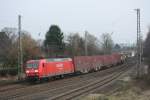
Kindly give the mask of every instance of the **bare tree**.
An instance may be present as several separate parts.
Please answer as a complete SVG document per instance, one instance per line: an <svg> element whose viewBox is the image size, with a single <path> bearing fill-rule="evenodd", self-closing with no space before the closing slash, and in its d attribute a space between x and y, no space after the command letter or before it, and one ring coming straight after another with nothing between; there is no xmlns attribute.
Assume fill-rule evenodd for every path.
<svg viewBox="0 0 150 100"><path fill-rule="evenodd" d="M15 59L16 57L15 56L17 56L17 54L15 55L14 50L15 52L16 47L17 48L15 44L16 38L16 29L14 28L8 28L6 27L2 29L0 33L0 48L1 48L0 50L1 64L3 67L12 65L13 66L16 59ZM14 58L11 60L9 59Z"/></svg>
<svg viewBox="0 0 150 100"><path fill-rule="evenodd" d="M95 55L100 54L100 45L98 43L98 39L93 35L88 33L87 36L87 47L88 55Z"/></svg>
<svg viewBox="0 0 150 100"><path fill-rule="evenodd" d="M0 52L0 62L1 66L6 67L16 67L18 62L18 35L16 34L17 30L16 32L15 28L4 28L4 30L3 28L1 33L0 31L0 49L1 47ZM27 31L22 31L22 41L23 51L24 63L29 59L33 59L39 57L41 55L40 48L37 41L32 38Z"/></svg>
<svg viewBox="0 0 150 100"><path fill-rule="evenodd" d="M101 35L101 42L104 55L105 54L110 54L112 52L113 44L114 44L112 38L111 39L111 34L107 33L105 33Z"/></svg>
<svg viewBox="0 0 150 100"><path fill-rule="evenodd" d="M23 33L22 38L22 44L23 52L24 64L27 60L32 59L36 59L42 56L42 53L39 46L38 41L34 40L29 33L25 32L27 33Z"/></svg>
<svg viewBox="0 0 150 100"><path fill-rule="evenodd" d="M82 37L77 33L73 34L70 34L67 38L66 49L69 54L69 55L73 56L78 55L83 55L84 53L84 41Z"/></svg>
<svg viewBox="0 0 150 100"><path fill-rule="evenodd" d="M77 33L73 34L69 34L71 35L67 36L66 49L68 53L69 51L69 54L74 56L81 55L85 55L85 38L82 37ZM100 54L100 48L98 44L97 38L94 36L88 33L86 37L87 47L88 56L89 55L95 55Z"/></svg>

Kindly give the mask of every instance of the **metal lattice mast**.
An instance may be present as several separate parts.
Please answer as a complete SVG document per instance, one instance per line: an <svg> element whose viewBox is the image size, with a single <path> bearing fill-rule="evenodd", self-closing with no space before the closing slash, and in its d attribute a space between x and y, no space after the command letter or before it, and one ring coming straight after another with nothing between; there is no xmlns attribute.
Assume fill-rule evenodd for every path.
<svg viewBox="0 0 150 100"><path fill-rule="evenodd" d="M140 9L135 9L137 13L137 77L140 77L140 70L141 66L142 54L142 46L141 33L140 20Z"/></svg>
<svg viewBox="0 0 150 100"><path fill-rule="evenodd" d="M18 51L19 49L18 56L18 79L20 80L22 76L23 70L23 61L22 48L22 41L21 28L21 15L19 15L18 18L18 32L19 38L18 43L19 41L18 46Z"/></svg>
<svg viewBox="0 0 150 100"><path fill-rule="evenodd" d="M85 56L89 55L88 54L87 45L87 36L88 32L86 30L85 32Z"/></svg>

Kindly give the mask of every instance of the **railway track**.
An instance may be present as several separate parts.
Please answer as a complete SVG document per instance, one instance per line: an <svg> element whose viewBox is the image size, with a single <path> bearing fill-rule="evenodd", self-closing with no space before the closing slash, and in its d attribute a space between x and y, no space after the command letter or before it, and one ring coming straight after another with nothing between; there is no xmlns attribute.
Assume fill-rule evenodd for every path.
<svg viewBox="0 0 150 100"><path fill-rule="evenodd" d="M73 88L78 87L94 80L95 79L97 79L97 76L105 75L104 76L106 75L107 72L107 74L112 72L113 71L117 70L117 69L121 68L121 66L119 67L115 67L111 69L102 71L102 73L95 72L100 75L96 75L95 73L90 73L90 75L88 74L82 76L82 75L77 78L76 77L72 78L74 79L68 80L65 82L58 81L62 84L58 84L58 87L55 83L54 87L53 85L38 85L42 87L41 88L37 87L35 88L37 89L30 88L29 92L27 89L22 89L27 92L23 92L17 93L14 92L16 95L11 95L7 96L7 99L12 99L12 98L20 100L22 99L24 100L31 99L40 98L44 98L50 95L49 94L49 93L53 93L52 95L54 94L55 95L59 92L57 91L61 92L60 89L63 90L66 88L68 89L72 89L73 86ZM43 91L44 88L48 89ZM89 78L93 78L91 79L89 81ZM36 92L36 93L33 92L37 91ZM79 78L80 77L82 78ZM83 78L85 79L82 79Z"/></svg>
<svg viewBox="0 0 150 100"><path fill-rule="evenodd" d="M16 90L24 88L28 88L37 87L40 85L44 85L42 84L46 85L45 84L47 85L47 83L36 84L32 84L32 85L26 82L20 82L20 85L19 83L7 85L5 86L0 86L0 92L11 91L12 90ZM110 69L102 70L101 73L105 73L103 74L108 73L109 73L110 70L111 72L111 69L114 69L114 70L118 68L110 68ZM66 80L65 79L67 80L69 78L78 77L82 77L82 75L78 76L76 76L68 77L62 80ZM52 80L53 82L56 81L62 81L60 80ZM91 72L90 74L92 74ZM85 74L84 76L86 76Z"/></svg>
<svg viewBox="0 0 150 100"><path fill-rule="evenodd" d="M26 100L27 99L34 100L47 99L47 98L52 99L58 99L60 98L56 98L53 96L57 96L57 95L62 93L66 93L66 91L69 91L77 88L86 85L84 84L88 84L96 80L103 81L104 78L96 77L95 79L89 80L87 82L87 80L83 82L81 81L78 83L63 87L54 89L52 90L50 90L43 92L30 95L21 97L22 98L17 98L17 100ZM115 72L118 73L118 72L119 71ZM53 98L48 98L51 97ZM62 100L62 98L60 99Z"/></svg>
<svg viewBox="0 0 150 100"><path fill-rule="evenodd" d="M106 76L106 75L111 73L117 70L118 70L124 66L126 65L120 65L122 66L114 67L106 70L100 71L102 72L97 72L84 75L74 77L66 79L56 81L44 84L39 84L35 86L30 86L26 88L17 89L13 91L14 90L8 91L6 91L2 93L0 91L0 99L5 100L12 99L19 100L23 99L21 100L26 100L33 99L31 100L37 99L35 100L40 99L38 100L43 99L53 99L54 97L55 100L54 96L56 97L57 95L63 93L61 92L66 93L66 91L68 91L73 90L77 88L85 85L86 84L93 82L98 79L103 79L102 77ZM53 98L49 98L49 97L53 97ZM91 78L90 80L88 79Z"/></svg>
<svg viewBox="0 0 150 100"><path fill-rule="evenodd" d="M25 86L21 87L23 86L19 84L14 84L16 85L10 85L2 87L0 87L0 92L3 92L8 91L12 89L13 90L14 89L23 88Z"/></svg>
<svg viewBox="0 0 150 100"><path fill-rule="evenodd" d="M84 86L82 86L78 88L71 90L61 94L51 97L45 100L59 100L57 99L66 100L70 100L80 96L84 94L90 93L90 92L95 90L96 89L101 87L109 83L117 78L123 73L124 73L124 70L121 70L119 73L117 72L109 75L100 80L96 80Z"/></svg>

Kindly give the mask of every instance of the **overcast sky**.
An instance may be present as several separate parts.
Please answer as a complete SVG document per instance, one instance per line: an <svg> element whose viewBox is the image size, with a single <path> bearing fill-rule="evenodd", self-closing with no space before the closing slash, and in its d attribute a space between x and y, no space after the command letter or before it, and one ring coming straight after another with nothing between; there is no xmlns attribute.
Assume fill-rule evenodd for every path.
<svg viewBox="0 0 150 100"><path fill-rule="evenodd" d="M82 36L85 30L99 38L101 34L106 32L110 33L113 32L112 38L113 37L114 42L125 43L132 43L136 41L136 12L132 9L139 8L141 9L141 30L145 37L147 31L150 24L150 0L0 0L0 30L5 27L17 27L17 20L18 14L22 14L22 28L27 31L30 32L33 37L37 39L44 39L45 35L45 34L48 30L51 24L55 24L59 25L62 31L66 34L68 34L74 32L78 32L82 34ZM37 35L41 32L41 36Z"/></svg>

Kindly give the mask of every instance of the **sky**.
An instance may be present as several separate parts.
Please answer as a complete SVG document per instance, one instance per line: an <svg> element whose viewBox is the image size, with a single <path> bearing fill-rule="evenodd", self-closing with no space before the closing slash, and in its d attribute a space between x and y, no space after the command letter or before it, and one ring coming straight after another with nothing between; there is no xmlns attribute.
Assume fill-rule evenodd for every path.
<svg viewBox="0 0 150 100"><path fill-rule="evenodd" d="M133 10L140 7L141 11L141 32L145 38L148 30L148 26L150 26L150 14L149 12L150 8L149 3L150 5L150 0L0 0L0 30L4 28L5 27L18 27L18 15L22 15L22 29L27 31L36 39L44 39L46 33L51 25L54 24L58 25L64 33L65 35L78 32L79 33L83 36L85 31L87 31L98 38L100 38L101 34L106 33L112 33L113 31L112 37L115 43L132 43L136 42L136 12Z"/></svg>

